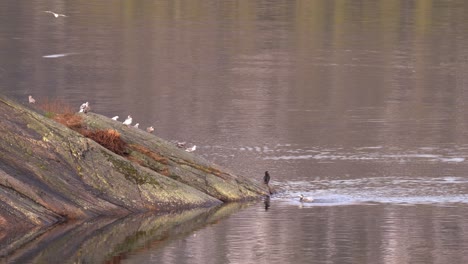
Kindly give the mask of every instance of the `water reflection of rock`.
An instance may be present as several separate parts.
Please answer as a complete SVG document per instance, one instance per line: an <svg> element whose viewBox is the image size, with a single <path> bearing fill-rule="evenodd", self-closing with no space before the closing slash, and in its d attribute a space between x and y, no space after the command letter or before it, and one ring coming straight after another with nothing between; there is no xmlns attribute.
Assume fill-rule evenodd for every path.
<svg viewBox="0 0 468 264"><path fill-rule="evenodd" d="M120 258L133 251L162 246L171 241L188 235L195 230L216 222L225 217L243 208L246 204L231 203L224 206L213 208L203 208L174 213L158 215L150 214L138 214L118 219L102 217L84 221L77 221L59 225L46 232L36 230L36 234L29 233L28 238L37 237L14 252L6 258L6 262L21 263L100 263ZM24 241L12 241L12 245L19 242L23 245ZM20 235L17 240L22 240Z"/></svg>

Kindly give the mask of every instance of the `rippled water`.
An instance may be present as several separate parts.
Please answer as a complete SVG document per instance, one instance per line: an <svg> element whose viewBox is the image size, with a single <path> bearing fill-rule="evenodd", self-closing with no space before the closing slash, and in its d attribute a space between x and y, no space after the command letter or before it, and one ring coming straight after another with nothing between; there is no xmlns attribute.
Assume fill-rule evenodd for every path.
<svg viewBox="0 0 468 264"><path fill-rule="evenodd" d="M461 0L387 1L284 1L280 0L236 1L195 0L191 1L125 1L112 3L96 1L19 1L0 2L0 92L25 102L30 93L39 102L45 98L58 98L75 107L88 100L94 112L110 116L131 114L141 127L154 125L156 134L169 140L181 140L198 145L196 153L246 176L261 180L265 170L270 171L273 186L281 191L268 201L233 210L214 220L201 213L171 217L189 220L172 223L165 218L147 221L152 223L165 222L167 230L158 236L143 227L120 237L106 249L90 246L107 240L97 235L126 230L132 221L105 223L74 244L73 250L37 250L33 246L10 257L14 260L39 262L40 258L73 262L162 263L465 263L467 246L468 186L468 123L467 119L468 41L466 4ZM40 248L61 248L57 236L45 236ZM299 194L315 198L314 203L299 203ZM55 18L44 10L53 10L68 16Z"/></svg>

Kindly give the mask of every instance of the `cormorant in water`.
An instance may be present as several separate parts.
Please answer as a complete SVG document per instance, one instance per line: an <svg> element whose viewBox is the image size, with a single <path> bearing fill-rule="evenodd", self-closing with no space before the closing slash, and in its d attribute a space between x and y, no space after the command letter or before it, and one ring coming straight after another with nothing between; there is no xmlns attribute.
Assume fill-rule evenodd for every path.
<svg viewBox="0 0 468 264"><path fill-rule="evenodd" d="M270 176L268 172L269 171L265 171L265 174L263 179L265 184L267 184L268 185L270 180Z"/></svg>

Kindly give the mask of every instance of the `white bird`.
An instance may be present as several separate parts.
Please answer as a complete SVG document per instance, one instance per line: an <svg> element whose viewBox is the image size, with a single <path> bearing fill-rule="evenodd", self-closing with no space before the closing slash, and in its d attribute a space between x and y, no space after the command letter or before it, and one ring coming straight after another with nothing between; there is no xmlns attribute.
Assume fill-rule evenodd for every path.
<svg viewBox="0 0 468 264"><path fill-rule="evenodd" d="M56 17L54 18L63 17L68 17L66 15L53 12L54 11L44 11L42 12L49 13L50 13L54 15Z"/></svg>
<svg viewBox="0 0 468 264"><path fill-rule="evenodd" d="M132 122L132 118L129 114L127 118L123 123L123 124L129 126Z"/></svg>
<svg viewBox="0 0 468 264"><path fill-rule="evenodd" d="M90 102L85 102L87 103L83 103L80 107L80 108L79 112L82 113L86 113L90 110L89 103Z"/></svg>
<svg viewBox="0 0 468 264"><path fill-rule="evenodd" d="M30 104L31 102L33 105L36 101L30 94L28 98Z"/></svg>
<svg viewBox="0 0 468 264"><path fill-rule="evenodd" d="M134 128L138 128L139 127L139 123L138 123L134 125Z"/></svg>
<svg viewBox="0 0 468 264"><path fill-rule="evenodd" d="M312 198L306 197L305 198L303 194L300 194L299 199L300 197L299 201L302 202L307 202L305 203L309 202L313 202L315 200Z"/></svg>
<svg viewBox="0 0 468 264"><path fill-rule="evenodd" d="M154 130L153 126L149 126L151 127L147 127L146 130L148 133L152 133Z"/></svg>
<svg viewBox="0 0 468 264"><path fill-rule="evenodd" d="M56 54L44 55L41 57L46 58L59 58L75 54L78 54L76 53L59 53L61 54Z"/></svg>
<svg viewBox="0 0 468 264"><path fill-rule="evenodd" d="M114 120L118 120L119 116L115 116L110 119Z"/></svg>
<svg viewBox="0 0 468 264"><path fill-rule="evenodd" d="M184 149L188 152L192 152L196 150L196 145L194 145L190 148L189 148Z"/></svg>

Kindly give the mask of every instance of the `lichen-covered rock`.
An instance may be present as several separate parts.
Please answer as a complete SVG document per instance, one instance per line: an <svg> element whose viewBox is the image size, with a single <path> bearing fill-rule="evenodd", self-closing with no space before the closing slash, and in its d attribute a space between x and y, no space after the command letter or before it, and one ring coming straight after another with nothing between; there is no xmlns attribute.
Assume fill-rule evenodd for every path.
<svg viewBox="0 0 468 264"><path fill-rule="evenodd" d="M204 207L220 204L224 201L235 201L256 198L266 194L267 189L257 182L238 176L203 159L179 149L171 144L151 134L121 124L103 116L89 113L82 116L84 125L91 129L116 129L127 144L127 155L117 155L87 137L28 108L11 100L0 97L0 244L5 241L15 228L30 228L40 226L49 226L66 219L81 219L104 215L124 215L135 212L162 211L185 208Z"/></svg>
<svg viewBox="0 0 468 264"><path fill-rule="evenodd" d="M128 143L128 158L143 166L182 183L189 185L203 192L224 202L247 200L264 195L268 193L268 188L264 185L244 177L241 177L226 169L218 166L192 153L187 152L183 149L177 148L174 144L164 140L146 131L123 125L122 123L101 115L90 113L83 116L84 122L87 126L93 129L106 129L111 128L117 130L120 134L123 140Z"/></svg>

